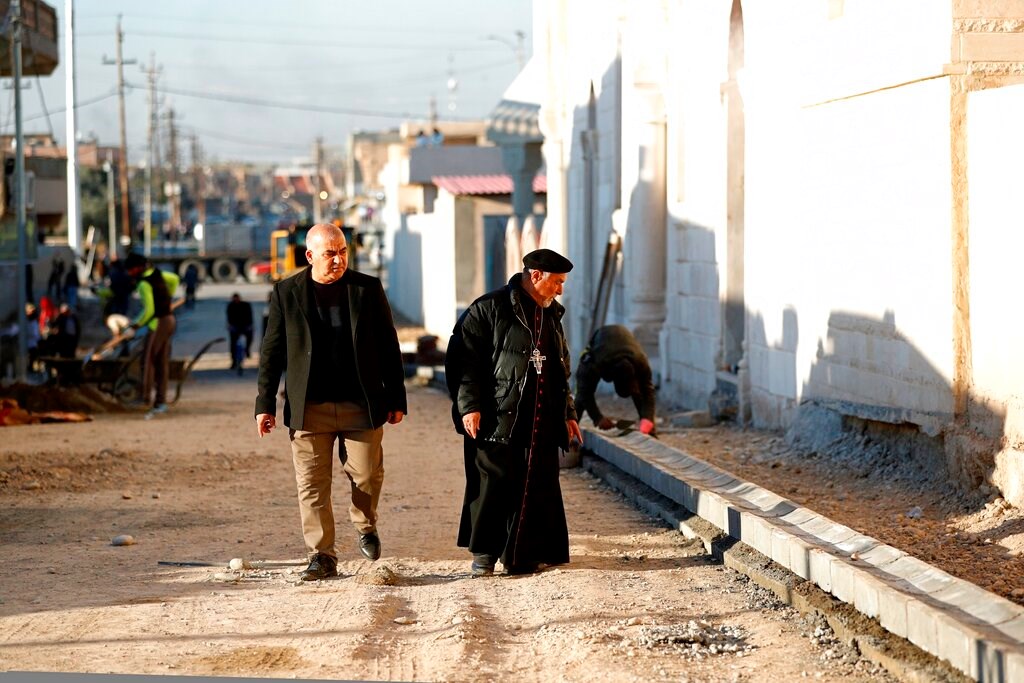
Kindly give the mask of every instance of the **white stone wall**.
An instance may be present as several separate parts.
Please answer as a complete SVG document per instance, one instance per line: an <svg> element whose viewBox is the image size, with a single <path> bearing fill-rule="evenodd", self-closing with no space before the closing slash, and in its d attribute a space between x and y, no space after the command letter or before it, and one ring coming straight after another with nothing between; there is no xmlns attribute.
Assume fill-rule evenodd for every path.
<svg viewBox="0 0 1024 683"><path fill-rule="evenodd" d="M784 128L751 112L747 130L746 281L748 316L748 351L755 424L772 427L787 426L795 403L804 398L828 398L872 405L898 407L931 414L951 415L952 347L951 215L949 83L943 78L794 112Z"/></svg>
<svg viewBox="0 0 1024 683"><path fill-rule="evenodd" d="M1024 435L1024 317L1019 312L1021 257L1024 251L1024 210L1020 188L1020 161L1024 156L1024 132L1019 125L1024 116L1024 84L994 90L970 93L968 108L968 155L970 270L970 320L973 374L973 393L977 402L996 415L996 419L975 419L986 435L1002 443L995 457L993 479L1008 500L1024 501L1024 467L1022 463Z"/></svg>

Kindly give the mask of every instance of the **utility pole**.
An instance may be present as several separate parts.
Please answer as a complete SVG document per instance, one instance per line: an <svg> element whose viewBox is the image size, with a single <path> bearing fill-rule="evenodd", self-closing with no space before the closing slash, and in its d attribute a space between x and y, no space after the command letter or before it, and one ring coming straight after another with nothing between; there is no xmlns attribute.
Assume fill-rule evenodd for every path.
<svg viewBox="0 0 1024 683"><path fill-rule="evenodd" d="M22 70L22 20L20 0L12 0L10 7L11 15L11 50L15 111L15 195L18 260L17 279L18 327L18 353L16 361L16 379L25 382L28 366L27 327L28 323L25 307L27 302L27 234L24 146L22 120L21 84Z"/></svg>
<svg viewBox="0 0 1024 683"><path fill-rule="evenodd" d="M112 156L108 150L106 161L103 164L103 169L106 173L107 187L108 233L108 248L109 256L111 261L117 260L116 216L115 203L114 178L113 169Z"/></svg>
<svg viewBox="0 0 1024 683"><path fill-rule="evenodd" d="M179 162L177 140L177 128L175 122L175 112L173 108L168 109L168 161L170 168L169 192L171 205L171 226L176 236L181 227L181 191L179 181Z"/></svg>
<svg viewBox="0 0 1024 683"><path fill-rule="evenodd" d="M77 140L76 112L75 61L73 40L74 30L73 0L65 0L65 28L64 32L65 42L66 100L67 196L68 208L67 212L68 242L70 248L79 256L82 239L82 222L80 208L81 202Z"/></svg>
<svg viewBox="0 0 1024 683"><path fill-rule="evenodd" d="M117 88L119 103L120 149L118 164L119 184L120 184L123 240L126 246L131 244L131 219L129 207L129 185L127 155L125 106L124 95L125 90L123 68L124 64L136 64L136 59L124 60L122 54L122 47L124 35L121 26L121 16L119 13L116 28L116 60L110 60L104 57L103 63L108 65L113 64L117 66Z"/></svg>
<svg viewBox="0 0 1024 683"><path fill-rule="evenodd" d="M201 153L197 134L191 135L191 160L193 168L193 194L197 208L197 221L205 226L206 216L205 187L205 176L203 170Z"/></svg>
<svg viewBox="0 0 1024 683"><path fill-rule="evenodd" d="M145 205L144 228L144 254L150 257L152 249L152 195L154 155L154 142L156 130L157 115L156 108L156 82L160 71L155 64L155 54L151 52L150 67L144 70L147 77L149 96L149 121L147 137L147 158L145 168Z"/></svg>
<svg viewBox="0 0 1024 683"><path fill-rule="evenodd" d="M314 182L313 217L314 223L318 224L322 222L321 190L321 175L323 163L323 150L322 146L323 138L318 136L315 143L315 177Z"/></svg>

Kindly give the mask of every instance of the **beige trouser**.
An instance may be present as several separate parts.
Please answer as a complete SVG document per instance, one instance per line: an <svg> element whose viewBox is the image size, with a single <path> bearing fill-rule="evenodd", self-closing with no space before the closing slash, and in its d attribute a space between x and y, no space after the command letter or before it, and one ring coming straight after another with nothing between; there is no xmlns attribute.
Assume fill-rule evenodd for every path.
<svg viewBox="0 0 1024 683"><path fill-rule="evenodd" d="M166 399L169 376L169 365L172 347L171 340L176 328L176 322L173 314L157 318L157 326L147 334L145 342L142 392L142 401L149 403L155 385L155 397L153 401L154 406L166 403Z"/></svg>
<svg viewBox="0 0 1024 683"><path fill-rule="evenodd" d="M331 500L334 442L339 441L339 456L351 485L350 520L360 534L376 531L378 501L384 476L382 440L383 428L372 429L367 411L355 403L322 403L306 405L303 421L304 430L290 430L291 443L304 541L309 556L319 553L337 557L335 549L335 522Z"/></svg>

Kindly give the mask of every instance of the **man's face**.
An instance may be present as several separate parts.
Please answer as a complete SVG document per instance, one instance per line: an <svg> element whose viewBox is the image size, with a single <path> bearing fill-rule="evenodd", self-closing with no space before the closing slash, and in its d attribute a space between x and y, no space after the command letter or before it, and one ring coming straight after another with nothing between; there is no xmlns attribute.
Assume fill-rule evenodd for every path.
<svg viewBox="0 0 1024 683"><path fill-rule="evenodd" d="M329 284L341 278L347 269L347 245L343 233L339 230L335 232L319 232L309 239L306 254L307 259L311 266L311 272L313 280L322 284Z"/></svg>
<svg viewBox="0 0 1024 683"><path fill-rule="evenodd" d="M563 292L563 288L567 278L567 274L561 273L545 273L540 271L530 270L531 281L540 299L539 304L545 308L549 307L554 300L556 296L560 296Z"/></svg>

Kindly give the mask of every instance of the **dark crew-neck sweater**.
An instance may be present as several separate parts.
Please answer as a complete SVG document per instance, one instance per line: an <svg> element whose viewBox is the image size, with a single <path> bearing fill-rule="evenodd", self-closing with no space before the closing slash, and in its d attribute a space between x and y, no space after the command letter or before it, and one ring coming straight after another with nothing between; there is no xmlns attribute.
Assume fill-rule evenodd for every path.
<svg viewBox="0 0 1024 683"><path fill-rule="evenodd" d="M366 399L358 378L353 348L353 334L348 295L347 273L331 284L320 284L310 278L311 303L316 314L310 317L312 340L312 352L306 399L307 403L350 402L365 404Z"/></svg>

